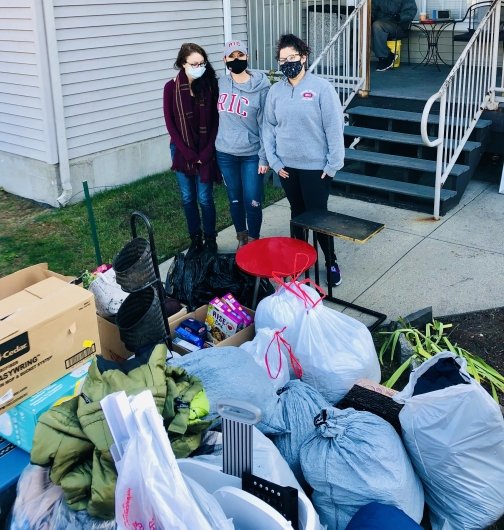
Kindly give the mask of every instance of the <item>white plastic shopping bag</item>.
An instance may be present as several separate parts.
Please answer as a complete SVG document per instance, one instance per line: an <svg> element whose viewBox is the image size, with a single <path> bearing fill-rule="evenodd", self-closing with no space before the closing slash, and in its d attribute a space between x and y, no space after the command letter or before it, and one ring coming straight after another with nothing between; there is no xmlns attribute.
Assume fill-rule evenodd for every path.
<svg viewBox="0 0 504 530"><path fill-rule="evenodd" d="M241 345L240 348L248 352L262 369L266 371L276 390L282 388L291 378L290 372L291 366L294 377L301 377L302 373L301 367L292 350L291 346L283 336L285 329L277 330L266 328L261 328L257 330L254 339Z"/></svg>
<svg viewBox="0 0 504 530"><path fill-rule="evenodd" d="M449 352L442 352L429 359L411 374L409 382L402 392L395 395L392 399L405 405L399 414L403 435L403 440L417 472L423 482L433 530L477 530L488 527L504 515L504 421L499 406L483 388L467 373L465 360ZM425 374L443 359L454 359L459 367L457 374L463 382L424 393L416 391L425 380Z"/></svg>
<svg viewBox="0 0 504 530"><path fill-rule="evenodd" d="M128 399L123 391L107 396L101 403L115 443L111 450L118 467L118 478L116 488L116 521L118 530L173 530L191 530L195 529L210 530L217 528L230 528L223 512L213 511L213 520L212 525L204 515L185 481L179 468L161 418L156 408L151 391L145 391Z"/></svg>
<svg viewBox="0 0 504 530"><path fill-rule="evenodd" d="M98 273L97 277L93 280L89 286L89 290L94 294L97 313L103 317L110 317L116 315L121 305L127 297L129 293L123 291L121 287L116 281L116 275L114 269L110 268L105 273Z"/></svg>

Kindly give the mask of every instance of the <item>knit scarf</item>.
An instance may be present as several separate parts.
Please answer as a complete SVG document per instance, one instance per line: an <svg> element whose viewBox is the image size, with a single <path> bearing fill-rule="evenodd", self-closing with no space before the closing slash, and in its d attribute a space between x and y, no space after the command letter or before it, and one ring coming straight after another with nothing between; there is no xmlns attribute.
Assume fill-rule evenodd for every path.
<svg viewBox="0 0 504 530"><path fill-rule="evenodd" d="M182 68L175 79L174 110L174 117L177 128L180 133L185 144L191 149L196 152L200 152L208 145L210 133L210 127L212 99L210 93L201 94L199 98L196 99L193 112L193 105L189 82L185 72ZM203 182L210 181L214 179L213 171L206 165L194 164L181 158L174 160L174 169L181 171L189 176L194 176L199 173ZM199 125L198 131L194 131L192 126L194 122L194 113L198 119L197 121Z"/></svg>

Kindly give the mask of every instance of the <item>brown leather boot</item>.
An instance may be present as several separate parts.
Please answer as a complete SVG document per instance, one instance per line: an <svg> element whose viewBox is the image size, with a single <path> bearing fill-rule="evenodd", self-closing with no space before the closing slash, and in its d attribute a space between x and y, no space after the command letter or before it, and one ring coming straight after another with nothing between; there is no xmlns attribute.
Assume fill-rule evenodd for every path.
<svg viewBox="0 0 504 530"><path fill-rule="evenodd" d="M246 229L245 231L239 232L237 232L237 237L238 243L237 250L248 243L249 239L248 236L248 232Z"/></svg>

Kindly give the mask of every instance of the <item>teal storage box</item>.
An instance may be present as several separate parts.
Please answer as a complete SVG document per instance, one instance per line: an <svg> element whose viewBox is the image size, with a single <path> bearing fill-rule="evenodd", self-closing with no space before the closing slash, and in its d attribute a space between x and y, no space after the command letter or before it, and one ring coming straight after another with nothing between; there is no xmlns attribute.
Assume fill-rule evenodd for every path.
<svg viewBox="0 0 504 530"><path fill-rule="evenodd" d="M9 410L0 416L0 436L27 452L31 451L36 424L40 416L51 407L59 404L79 394L91 362L90 361L61 378Z"/></svg>
<svg viewBox="0 0 504 530"><path fill-rule="evenodd" d="M16 496L16 485L23 469L29 464L30 458L28 453L16 447L0 437L0 528L4 528L7 518Z"/></svg>

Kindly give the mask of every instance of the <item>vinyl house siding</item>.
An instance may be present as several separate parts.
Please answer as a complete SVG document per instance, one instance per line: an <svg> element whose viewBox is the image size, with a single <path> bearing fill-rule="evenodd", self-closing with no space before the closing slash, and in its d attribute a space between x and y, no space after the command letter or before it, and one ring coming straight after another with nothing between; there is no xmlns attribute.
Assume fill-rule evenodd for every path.
<svg viewBox="0 0 504 530"><path fill-rule="evenodd" d="M127 183L170 167L167 131L164 123L162 98L164 83L176 75L173 65L182 42L194 41L204 47L219 74L223 74L222 53L224 41L224 2L219 0L0 0L0 186L9 192L55 206L82 199L82 181L87 180L91 191ZM246 39L247 27L245 0L231 0L233 38Z"/></svg>
<svg viewBox="0 0 504 530"><path fill-rule="evenodd" d="M176 74L172 67L182 42L194 41L204 46L214 66L220 69L224 36L222 2L210 0L194 1L174 0L162 1L114 0L91 3L87 0L54 0L54 12L59 59L68 151L70 159L167 134L162 109L162 93L165 82ZM241 25L233 21L234 37L246 37L245 0L241 9L233 9L233 16L242 20Z"/></svg>
<svg viewBox="0 0 504 530"><path fill-rule="evenodd" d="M49 101L50 97L45 48L38 43L45 40L35 22L37 14L33 0L0 0L0 150L10 153L49 163L56 163L56 153L51 129L52 125L52 113Z"/></svg>

